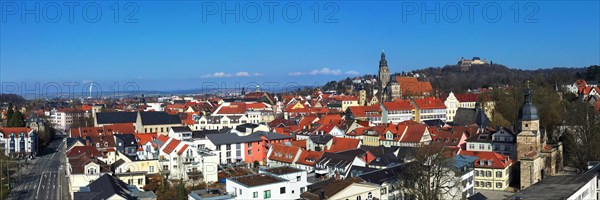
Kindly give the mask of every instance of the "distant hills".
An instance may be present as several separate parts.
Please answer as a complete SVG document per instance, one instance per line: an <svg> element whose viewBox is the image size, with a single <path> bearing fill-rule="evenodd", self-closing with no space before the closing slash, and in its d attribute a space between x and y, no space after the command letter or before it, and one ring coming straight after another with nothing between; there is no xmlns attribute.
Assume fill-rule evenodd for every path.
<svg viewBox="0 0 600 200"><path fill-rule="evenodd" d="M578 75L583 76L587 73L589 68L557 68L530 70L512 69L500 64L485 64L481 65L473 65L466 71L461 70L461 67L457 65L449 65L442 67L431 67L411 72L424 76L421 78L430 82L434 88L443 92L463 92L469 89L507 85L521 85L529 80L537 82L543 82L548 85L560 85L572 83L576 80Z"/></svg>
<svg viewBox="0 0 600 200"><path fill-rule="evenodd" d="M0 102L5 103L12 103L13 105L17 105L25 102L25 99L22 97L18 95L14 94L0 94Z"/></svg>

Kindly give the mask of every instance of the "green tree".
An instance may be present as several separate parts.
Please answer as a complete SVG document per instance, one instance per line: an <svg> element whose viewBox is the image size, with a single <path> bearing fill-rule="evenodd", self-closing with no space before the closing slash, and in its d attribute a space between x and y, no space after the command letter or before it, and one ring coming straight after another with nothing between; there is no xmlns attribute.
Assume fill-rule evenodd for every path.
<svg viewBox="0 0 600 200"><path fill-rule="evenodd" d="M11 103L9 103L9 104L6 117L7 121L6 127L11 127L12 119L14 112L13 108L13 104Z"/></svg>
<svg viewBox="0 0 600 200"><path fill-rule="evenodd" d="M11 119L10 123L11 123L10 127L25 127L25 124L23 114L18 110L12 115Z"/></svg>
<svg viewBox="0 0 600 200"><path fill-rule="evenodd" d="M187 192L186 192L184 183L183 179L180 179L180 180L177 186L177 200L185 200L187 197Z"/></svg>

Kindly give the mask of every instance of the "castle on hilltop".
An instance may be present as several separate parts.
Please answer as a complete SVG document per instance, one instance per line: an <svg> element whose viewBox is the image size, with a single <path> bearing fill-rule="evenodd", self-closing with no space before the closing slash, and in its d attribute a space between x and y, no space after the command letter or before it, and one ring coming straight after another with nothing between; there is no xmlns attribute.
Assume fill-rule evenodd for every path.
<svg viewBox="0 0 600 200"><path fill-rule="evenodd" d="M462 57L458 59L458 63L457 63L460 67L462 71L468 71L471 66L474 65L480 65L487 64L487 60L485 58L482 60L481 61L480 57L474 57L471 59L466 59L463 57Z"/></svg>

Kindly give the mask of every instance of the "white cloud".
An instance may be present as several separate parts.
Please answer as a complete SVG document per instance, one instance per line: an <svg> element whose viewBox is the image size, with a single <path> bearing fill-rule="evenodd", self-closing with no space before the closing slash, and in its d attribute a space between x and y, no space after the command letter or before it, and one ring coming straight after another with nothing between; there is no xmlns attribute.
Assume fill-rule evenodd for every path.
<svg viewBox="0 0 600 200"><path fill-rule="evenodd" d="M317 69L313 70L309 72L292 72L288 73L289 76L293 76L312 75L333 75L335 76L344 74L351 75L357 75L360 73L357 71L353 71L353 70L345 72L341 72L343 71L339 69L333 69L329 68L325 67L327 68Z"/></svg>
<svg viewBox="0 0 600 200"><path fill-rule="evenodd" d="M200 77L205 78L219 78L236 77L244 77L259 76L263 76L263 74L261 73L253 73L242 71L241 71L234 74L222 72L216 72L212 74L207 74Z"/></svg>
<svg viewBox="0 0 600 200"><path fill-rule="evenodd" d="M354 76L361 74L357 71L354 71L353 70L345 72L345 74L352 75L356 75Z"/></svg>
<svg viewBox="0 0 600 200"><path fill-rule="evenodd" d="M247 72L239 72L234 76L239 77L247 77L251 75Z"/></svg>
<svg viewBox="0 0 600 200"><path fill-rule="evenodd" d="M309 73L312 75L340 75L342 73L341 70L337 69L323 68L319 70L314 70Z"/></svg>

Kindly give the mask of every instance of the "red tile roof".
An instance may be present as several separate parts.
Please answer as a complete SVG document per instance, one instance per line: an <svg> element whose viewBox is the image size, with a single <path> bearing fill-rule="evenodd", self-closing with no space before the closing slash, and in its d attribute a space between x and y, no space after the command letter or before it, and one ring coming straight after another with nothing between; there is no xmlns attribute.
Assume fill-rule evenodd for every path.
<svg viewBox="0 0 600 200"><path fill-rule="evenodd" d="M141 145L144 145L148 143L153 143L156 138L157 138L157 134L155 133L137 133L139 134L134 134L137 140L137 143Z"/></svg>
<svg viewBox="0 0 600 200"><path fill-rule="evenodd" d="M17 127L10 127L12 128L4 127L0 127L0 133L4 135L4 138L6 138L10 137L10 134L13 133L15 134L15 137L19 137L20 132L21 133L24 133L24 137L27 138L29 137L28 133L33 130L31 128Z"/></svg>
<svg viewBox="0 0 600 200"><path fill-rule="evenodd" d="M400 142L413 143L420 143L424 135L428 130L427 131L427 126L424 124L417 124L405 125L402 124L398 125L398 133L400 141Z"/></svg>
<svg viewBox="0 0 600 200"><path fill-rule="evenodd" d="M186 149L190 146L188 144L184 144L179 150L177 153L178 155L182 155L182 153L186 151Z"/></svg>
<svg viewBox="0 0 600 200"><path fill-rule="evenodd" d="M272 151L269 157L270 160L273 160L285 163L293 163L296 156L301 150L299 147L281 145L279 144L273 144L272 147Z"/></svg>
<svg viewBox="0 0 600 200"><path fill-rule="evenodd" d="M342 116L338 114L327 114L329 115L324 115L319 119L318 123L323 124L340 124L342 121Z"/></svg>
<svg viewBox="0 0 600 200"><path fill-rule="evenodd" d="M167 154L169 154L174 151L176 147L180 144L181 141L172 138L166 145L163 149L163 152Z"/></svg>
<svg viewBox="0 0 600 200"><path fill-rule="evenodd" d="M315 166L317 160L318 161L324 153L323 151L311 151L303 150L300 155L297 161L298 165L299 164L310 166Z"/></svg>
<svg viewBox="0 0 600 200"><path fill-rule="evenodd" d="M414 108L414 107L410 102L410 100L395 100L397 101L389 102L385 102L383 103L384 107L388 110L396 111L397 110L413 110Z"/></svg>
<svg viewBox="0 0 600 200"><path fill-rule="evenodd" d="M298 147L304 149L306 149L306 144L307 146L306 140L294 140L296 141L292 141L291 144L293 146Z"/></svg>
<svg viewBox="0 0 600 200"><path fill-rule="evenodd" d="M478 168L504 169L509 166L512 162L512 160L510 160L509 156L505 156L494 152L482 152L468 151L464 150L459 153L461 155L471 156L475 156L479 158L475 161L475 167ZM488 161L492 161L492 166L488 165ZM482 163L479 161L483 161L483 166Z"/></svg>
<svg viewBox="0 0 600 200"><path fill-rule="evenodd" d="M107 132L111 132L116 133L116 132L121 133L131 134L135 133L135 129L133 123L114 123L116 124L109 125L105 125L104 127Z"/></svg>
<svg viewBox="0 0 600 200"><path fill-rule="evenodd" d="M422 95L426 93L430 93L434 90L433 89L431 85L430 82L419 82L417 78L413 77L396 76L396 80L399 84L401 88L403 96L404 95Z"/></svg>
<svg viewBox="0 0 600 200"><path fill-rule="evenodd" d="M466 93L464 94L455 94L455 96L459 102L477 102L478 98L478 95L476 94L470 93Z"/></svg>
<svg viewBox="0 0 600 200"><path fill-rule="evenodd" d="M347 138L333 137L333 141L332 146L326 151L335 153L336 152L340 152L354 149L359 148L360 143L360 139Z"/></svg>
<svg viewBox="0 0 600 200"><path fill-rule="evenodd" d="M96 147L92 146L76 146L71 149L71 150L67 152L66 156L69 157L77 157L84 154L88 156L89 157L102 157L103 155Z"/></svg>
<svg viewBox="0 0 600 200"><path fill-rule="evenodd" d="M165 135L159 135L157 139L162 142L165 143L168 141L169 137Z"/></svg>
<svg viewBox="0 0 600 200"><path fill-rule="evenodd" d="M380 107L378 103L377 105L365 106L351 106L347 109L350 109L355 118L362 117L368 117L381 116L381 112L382 112ZM374 113L378 113L376 114L371 114L371 112Z"/></svg>
<svg viewBox="0 0 600 200"><path fill-rule="evenodd" d="M413 99L413 101L415 106L419 109L445 109L446 107L443 101L442 102L439 98L431 97L427 97L429 98Z"/></svg>

